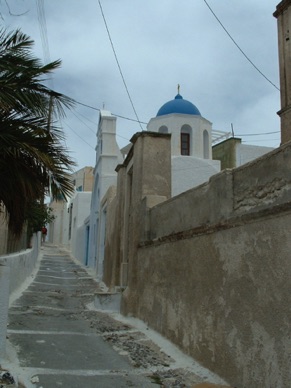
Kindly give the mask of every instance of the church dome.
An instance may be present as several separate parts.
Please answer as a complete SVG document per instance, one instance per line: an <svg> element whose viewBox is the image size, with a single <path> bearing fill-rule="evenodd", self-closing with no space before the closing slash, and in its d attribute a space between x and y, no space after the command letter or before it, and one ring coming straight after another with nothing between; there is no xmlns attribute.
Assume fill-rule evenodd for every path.
<svg viewBox="0 0 291 388"><path fill-rule="evenodd" d="M201 116L201 114L197 107L189 101L183 99L183 97L178 93L173 100L169 101L162 106L159 110L156 117L171 114L176 114L174 113L182 114L197 115Z"/></svg>

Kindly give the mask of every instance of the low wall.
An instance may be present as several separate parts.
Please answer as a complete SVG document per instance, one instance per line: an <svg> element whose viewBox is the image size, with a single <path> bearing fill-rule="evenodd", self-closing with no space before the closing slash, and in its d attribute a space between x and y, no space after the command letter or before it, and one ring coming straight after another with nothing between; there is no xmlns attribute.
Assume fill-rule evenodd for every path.
<svg viewBox="0 0 291 388"><path fill-rule="evenodd" d="M37 259L39 254L41 243L41 237L40 233L33 235L32 247L31 249L27 249L19 252L7 255L0 256L0 262L5 263L9 266L10 270L10 284L9 291L10 295L20 287L32 273L35 267Z"/></svg>
<svg viewBox="0 0 291 388"><path fill-rule="evenodd" d="M5 356L6 333L7 327L7 323L9 302L9 298L13 292L17 290L24 283L34 270L40 249L41 241L40 233L33 235L32 247L34 248L7 255L0 256L0 359Z"/></svg>

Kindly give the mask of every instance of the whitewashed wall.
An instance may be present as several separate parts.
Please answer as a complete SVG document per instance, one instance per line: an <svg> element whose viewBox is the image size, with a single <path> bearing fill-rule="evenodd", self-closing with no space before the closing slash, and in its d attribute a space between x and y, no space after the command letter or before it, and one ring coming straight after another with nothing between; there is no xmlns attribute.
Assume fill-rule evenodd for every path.
<svg viewBox="0 0 291 388"><path fill-rule="evenodd" d="M0 258L0 360L5 357L6 337L8 313L9 302L9 298L15 290L16 291L23 284L32 273L35 268L37 260L39 256L41 241L40 233L33 235L32 244L32 248L8 255L1 255Z"/></svg>

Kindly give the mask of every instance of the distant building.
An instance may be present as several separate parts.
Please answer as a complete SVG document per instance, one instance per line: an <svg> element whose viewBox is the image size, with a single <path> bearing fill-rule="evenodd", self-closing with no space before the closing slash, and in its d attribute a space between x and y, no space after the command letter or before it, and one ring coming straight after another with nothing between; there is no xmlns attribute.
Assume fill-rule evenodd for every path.
<svg viewBox="0 0 291 388"><path fill-rule="evenodd" d="M83 225L85 219L89 214L94 175L93 177L93 167L87 166L72 174L71 177L75 187L75 193L67 201L62 198L52 201L49 206L52 208L55 219L49 226L48 240L52 243L66 247L75 253L75 248L77 228Z"/></svg>
<svg viewBox="0 0 291 388"><path fill-rule="evenodd" d="M269 147L250 145L243 144L240 138L231 137L213 146L212 151L213 157L221 162L221 170L228 168L233 168L238 167L251 161L273 150L273 148Z"/></svg>
<svg viewBox="0 0 291 388"><path fill-rule="evenodd" d="M75 188L76 192L92 192L94 179L93 168L94 167L89 167L87 166L75 172L72 176L73 181Z"/></svg>

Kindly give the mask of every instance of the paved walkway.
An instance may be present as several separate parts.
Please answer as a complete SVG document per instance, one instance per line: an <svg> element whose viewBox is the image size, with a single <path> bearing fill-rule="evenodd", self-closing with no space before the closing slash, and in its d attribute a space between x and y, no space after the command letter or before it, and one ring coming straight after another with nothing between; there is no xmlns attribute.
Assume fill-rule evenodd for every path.
<svg viewBox="0 0 291 388"><path fill-rule="evenodd" d="M117 321L107 314L88 309L88 304L93 302L98 285L81 266L77 265L70 257L56 247L45 246L43 250L43 255L38 272L31 284L13 304L9 310L8 338L11 345L17 351L19 380L27 387L48 388L62 387L69 388L115 388L132 387L141 388L156 387L163 381L166 387L191 387L205 380L198 376L180 372L174 372L169 367L172 360L141 333L123 322ZM152 371L158 369L159 373Z"/></svg>

